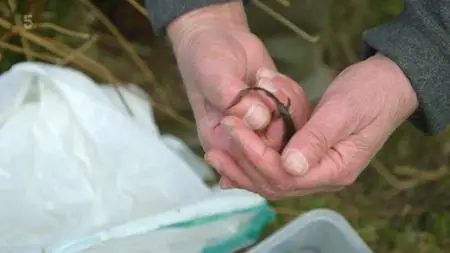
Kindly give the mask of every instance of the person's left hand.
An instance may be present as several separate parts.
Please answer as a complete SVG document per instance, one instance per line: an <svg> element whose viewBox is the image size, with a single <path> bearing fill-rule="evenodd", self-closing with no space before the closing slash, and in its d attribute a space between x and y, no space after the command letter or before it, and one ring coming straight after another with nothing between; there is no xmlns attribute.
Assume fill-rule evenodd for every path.
<svg viewBox="0 0 450 253"><path fill-rule="evenodd" d="M417 97L408 80L399 67L387 57L378 54L343 71L334 81L324 95L309 120L294 136L280 155L278 151L267 147L258 135L247 128L240 118L226 116L221 123L227 128L235 146L231 155L217 149L211 150L205 155L206 160L215 167L222 176L220 183L222 188L242 188L259 194L270 199L277 199L282 197L304 195L317 192L335 191L353 183L394 130L415 111L418 105Z"/></svg>

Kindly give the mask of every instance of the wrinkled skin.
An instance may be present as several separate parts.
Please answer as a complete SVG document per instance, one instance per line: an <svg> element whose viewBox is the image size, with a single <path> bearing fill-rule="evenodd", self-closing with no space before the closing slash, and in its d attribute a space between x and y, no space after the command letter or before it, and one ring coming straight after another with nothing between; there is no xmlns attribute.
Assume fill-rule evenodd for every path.
<svg viewBox="0 0 450 253"><path fill-rule="evenodd" d="M405 76L395 64L382 55L376 55L345 70L335 79L305 125L299 129L281 154L275 150L265 146L255 134L244 126L239 118L232 116L225 117L223 122L233 140L234 150L244 155L253 166L252 171L255 175L245 176L246 169L239 166L234 162L232 157L217 149L209 151L207 155L209 160L213 160L223 177L221 186L244 188L258 193L271 199L337 190L352 184L392 133L417 107L417 99Z"/></svg>
<svg viewBox="0 0 450 253"><path fill-rule="evenodd" d="M398 66L381 53L351 66L338 75L326 92L312 114L303 90L292 80L277 72L269 56L260 41L248 29L242 7L239 1L208 7L189 13L174 21L169 28L169 35L174 45L174 49L190 102L193 108L200 138L206 153L205 160L222 175L220 183L223 188L240 188L255 192L272 199L338 190L353 183L372 158L385 142L389 136L418 106L417 98L408 80ZM270 114L274 107L270 100L261 95L249 95L229 111L223 111L239 91L249 85L257 85L272 91L282 101L287 101L287 95L292 102L291 111L297 131L284 150L280 151L282 124L281 119L271 119Z"/></svg>
<svg viewBox="0 0 450 253"><path fill-rule="evenodd" d="M198 133L203 147L205 151L215 148L229 152L231 147L230 136L224 130L220 123L226 113L243 119L248 129L264 131L258 131L265 144L273 148L280 148L283 127L281 119L271 121L271 113L275 108L274 101L266 96L255 92L246 95L239 103L228 110L226 109L241 90L253 85L262 87L272 92L282 101L287 102L287 94L294 94L290 109L297 112L293 118L296 125L300 127L305 121L310 111L306 96L301 88L295 82L284 76L278 77L284 80L280 85L274 86L268 81L276 70L270 57L259 38L249 32L240 2L231 4L207 7L182 16L169 25L168 33L171 40L189 100L194 112Z"/></svg>

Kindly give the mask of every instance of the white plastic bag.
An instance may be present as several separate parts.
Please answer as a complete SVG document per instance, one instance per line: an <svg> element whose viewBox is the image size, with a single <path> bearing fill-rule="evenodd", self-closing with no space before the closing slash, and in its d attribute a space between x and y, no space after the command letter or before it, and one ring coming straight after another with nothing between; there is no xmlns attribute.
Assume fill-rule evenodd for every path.
<svg viewBox="0 0 450 253"><path fill-rule="evenodd" d="M0 77L0 200L3 204L0 213L0 252L16 252L21 253L36 252L73 253L84 252L107 253L120 252L195 253L218 247L228 250L248 243L254 238L251 233L272 217L272 212L262 197L243 191L214 191L205 184L199 175L207 175L204 169L193 168L185 158L161 137L153 118L153 113L147 101L129 90L122 87L122 92L135 117L129 116L115 92L110 86L99 86L86 76L74 70L40 63L22 63L16 65Z"/></svg>

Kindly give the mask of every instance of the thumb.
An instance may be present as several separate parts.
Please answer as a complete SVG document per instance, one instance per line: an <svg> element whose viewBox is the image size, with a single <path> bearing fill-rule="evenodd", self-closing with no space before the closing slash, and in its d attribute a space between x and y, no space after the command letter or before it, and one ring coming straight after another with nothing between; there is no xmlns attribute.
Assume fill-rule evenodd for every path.
<svg viewBox="0 0 450 253"><path fill-rule="evenodd" d="M337 143L351 135L356 130L357 124L354 114L354 110L344 102L334 102L337 100L328 100L330 101L318 105L308 122L294 135L286 146L282 154L282 163L284 168L291 174L300 176L306 174L310 168L317 166L328 153Z"/></svg>
<svg viewBox="0 0 450 253"><path fill-rule="evenodd" d="M258 93L249 93L244 96L241 96L241 91L249 87L242 77L231 71L227 72L222 69L215 75L203 75L201 81L200 90L206 103L206 101L222 112L226 112L243 119L250 128L255 129L264 129L270 121L271 116L271 112Z"/></svg>

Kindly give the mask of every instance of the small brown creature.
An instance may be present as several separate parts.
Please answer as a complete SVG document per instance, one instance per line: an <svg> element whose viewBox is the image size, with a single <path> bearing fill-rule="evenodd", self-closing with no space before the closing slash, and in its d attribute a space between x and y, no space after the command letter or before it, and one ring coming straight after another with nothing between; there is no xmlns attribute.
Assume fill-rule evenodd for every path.
<svg viewBox="0 0 450 253"><path fill-rule="evenodd" d="M262 91L274 101L276 105L277 109L272 114L275 118L282 117L284 126L284 131L283 136L282 145L281 149L283 149L288 142L295 133L295 126L289 112L290 102L291 102L289 98L288 99L287 105L285 105L276 97L270 92L262 88L258 87L250 87L245 89L244 89L235 97L227 108L228 109L232 107L238 103L241 99L249 93L253 91Z"/></svg>

